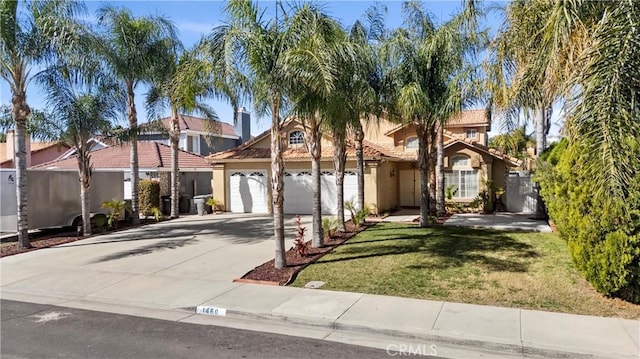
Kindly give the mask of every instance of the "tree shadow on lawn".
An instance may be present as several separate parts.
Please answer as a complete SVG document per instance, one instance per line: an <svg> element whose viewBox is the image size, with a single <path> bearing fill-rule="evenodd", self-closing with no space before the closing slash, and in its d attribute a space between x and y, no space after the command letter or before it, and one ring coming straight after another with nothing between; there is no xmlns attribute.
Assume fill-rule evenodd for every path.
<svg viewBox="0 0 640 359"><path fill-rule="evenodd" d="M425 229L417 227L397 227L381 228L377 226L366 231L368 235L375 238L358 241L357 237L346 243L333 252L333 257L338 256L338 258L322 258L317 263L326 263L416 253L423 253L426 259L432 259L426 263L418 265L407 265L406 268L417 269L443 269L462 266L466 263L475 263L492 271L528 272L528 264L524 259L540 257L539 253L530 245L506 236L504 232L492 230L449 227L433 227Z"/></svg>

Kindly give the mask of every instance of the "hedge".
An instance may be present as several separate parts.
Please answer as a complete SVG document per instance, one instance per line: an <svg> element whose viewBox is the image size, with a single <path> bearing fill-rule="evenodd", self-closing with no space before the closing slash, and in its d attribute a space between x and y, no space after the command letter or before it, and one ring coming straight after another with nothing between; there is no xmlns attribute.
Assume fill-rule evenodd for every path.
<svg viewBox="0 0 640 359"><path fill-rule="evenodd" d="M139 207L140 213L146 216L152 215L153 214L151 210L153 208L160 208L160 186L159 182L150 180L139 180L139 189L138 193Z"/></svg>

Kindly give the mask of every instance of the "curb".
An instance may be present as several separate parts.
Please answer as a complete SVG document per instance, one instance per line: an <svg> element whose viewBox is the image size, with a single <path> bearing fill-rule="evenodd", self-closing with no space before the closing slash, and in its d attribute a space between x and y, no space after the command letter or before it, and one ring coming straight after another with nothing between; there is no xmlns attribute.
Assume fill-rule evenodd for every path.
<svg viewBox="0 0 640 359"><path fill-rule="evenodd" d="M338 332L354 333L394 337L400 339L410 339L445 345L451 345L469 350L494 352L499 354L514 355L525 357L552 358L568 358L637 359L637 355L628 355L610 352L602 353L589 353L572 351L568 348L551 349L535 346L535 344L522 342L518 344L499 343L487 340L464 338L427 332L417 333L408 331L371 326L339 323L335 320L331 319L292 316L260 312L251 312L233 309L227 309L227 317L234 319L262 321L267 321L276 324L291 324L320 329L327 329Z"/></svg>

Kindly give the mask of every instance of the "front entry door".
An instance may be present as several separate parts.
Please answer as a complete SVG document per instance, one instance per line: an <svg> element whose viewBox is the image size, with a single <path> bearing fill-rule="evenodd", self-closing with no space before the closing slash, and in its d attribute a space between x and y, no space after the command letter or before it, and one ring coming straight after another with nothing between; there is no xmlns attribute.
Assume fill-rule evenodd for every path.
<svg viewBox="0 0 640 359"><path fill-rule="evenodd" d="M419 170L399 170L399 174L400 202L400 206L405 207L416 207L420 206L420 174Z"/></svg>

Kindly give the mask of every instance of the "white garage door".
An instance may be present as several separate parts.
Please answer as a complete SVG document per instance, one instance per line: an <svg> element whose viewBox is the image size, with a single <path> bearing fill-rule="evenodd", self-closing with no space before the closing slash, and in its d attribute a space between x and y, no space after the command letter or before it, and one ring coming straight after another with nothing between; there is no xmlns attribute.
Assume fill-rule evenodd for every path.
<svg viewBox="0 0 640 359"><path fill-rule="evenodd" d="M312 177L311 173L306 171L300 172L285 172L284 183L285 195L284 212L288 214L311 214L313 210L313 200ZM333 171L323 171L321 174L321 192L322 214L337 214L337 204L335 176ZM357 176L355 172L351 171L346 171L344 181L344 200L356 199L357 195Z"/></svg>
<svg viewBox="0 0 640 359"><path fill-rule="evenodd" d="M267 198L267 179L266 172L262 171L255 171L253 172L232 172L229 177L230 199L230 211L244 213L268 213Z"/></svg>

